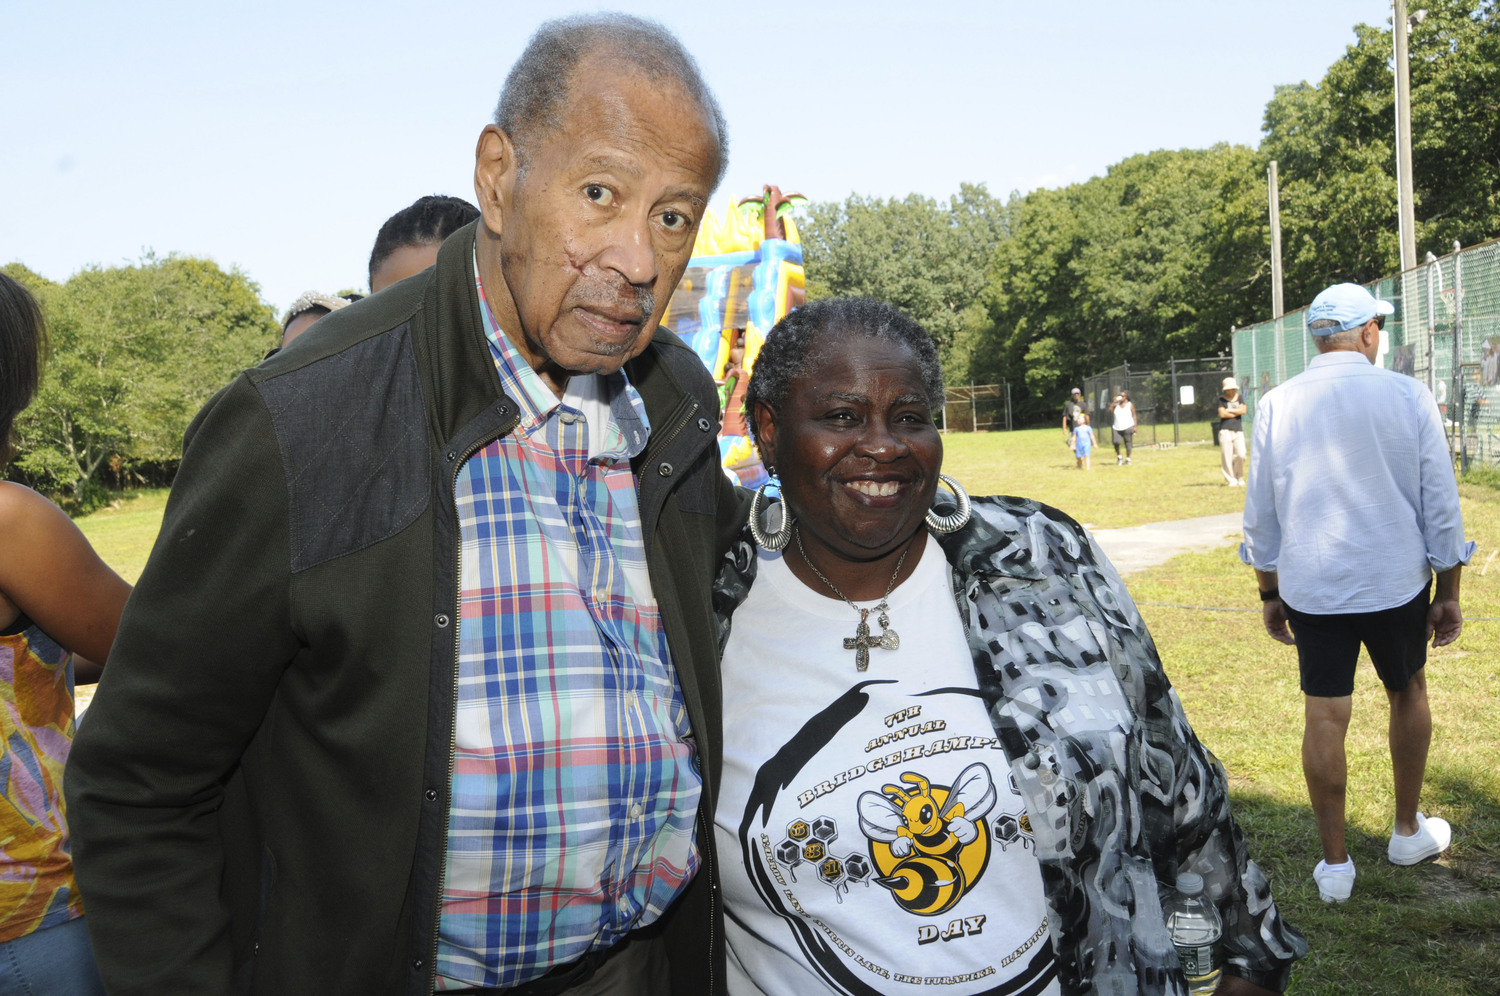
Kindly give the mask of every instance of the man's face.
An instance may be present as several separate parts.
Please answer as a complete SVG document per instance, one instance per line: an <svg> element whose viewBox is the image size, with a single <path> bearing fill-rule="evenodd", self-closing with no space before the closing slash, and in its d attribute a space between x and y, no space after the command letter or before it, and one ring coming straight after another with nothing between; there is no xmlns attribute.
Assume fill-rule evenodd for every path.
<svg viewBox="0 0 1500 996"><path fill-rule="evenodd" d="M475 181L489 238L480 239L480 267L488 297L504 332L557 391L570 373L611 372L644 351L691 254L696 233L717 173L720 151L712 121L705 109L673 82L655 83L630 70L613 67L600 55L580 65L559 127L531 135L525 172L521 176L508 136L491 126L480 136Z"/></svg>

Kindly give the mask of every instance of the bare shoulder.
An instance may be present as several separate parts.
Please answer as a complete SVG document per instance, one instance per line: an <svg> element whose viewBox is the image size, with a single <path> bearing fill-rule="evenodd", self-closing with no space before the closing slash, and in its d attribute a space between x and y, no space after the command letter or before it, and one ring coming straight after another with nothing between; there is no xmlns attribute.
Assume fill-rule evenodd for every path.
<svg viewBox="0 0 1500 996"><path fill-rule="evenodd" d="M24 485L0 480L0 536L20 542L33 532L64 529L70 532L77 530L67 515L51 501Z"/></svg>

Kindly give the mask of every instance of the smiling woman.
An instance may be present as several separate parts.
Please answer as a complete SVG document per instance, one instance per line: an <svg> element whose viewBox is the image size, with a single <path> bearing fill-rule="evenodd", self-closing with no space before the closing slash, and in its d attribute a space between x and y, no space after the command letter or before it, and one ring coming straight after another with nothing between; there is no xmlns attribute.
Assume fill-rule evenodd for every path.
<svg viewBox="0 0 1500 996"><path fill-rule="evenodd" d="M1021 498L969 498L942 473L943 445L932 416L944 393L935 348L924 330L891 306L862 299L826 299L793 312L772 329L759 356L747 397L752 432L781 483L781 501L763 509L765 491L714 584L723 655L724 761L715 825L724 870L729 992L739 994L908 993L928 987L950 994L1176 991L1184 979L1158 900L1180 871L1198 871L1231 927L1224 946L1225 993L1279 992L1306 944L1282 921L1230 815L1225 774L1192 734L1142 621L1115 571L1083 528L1059 511ZM958 500L935 499L941 480Z"/></svg>

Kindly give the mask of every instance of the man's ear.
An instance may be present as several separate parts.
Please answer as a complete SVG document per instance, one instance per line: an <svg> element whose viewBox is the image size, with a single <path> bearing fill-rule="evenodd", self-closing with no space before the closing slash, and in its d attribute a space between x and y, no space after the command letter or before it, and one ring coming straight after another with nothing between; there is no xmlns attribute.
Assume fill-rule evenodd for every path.
<svg viewBox="0 0 1500 996"><path fill-rule="evenodd" d="M753 411L755 428L756 445L761 457L762 463L768 468L775 468L776 428L775 415L772 409L764 401L755 403Z"/></svg>
<svg viewBox="0 0 1500 996"><path fill-rule="evenodd" d="M503 232L505 214L510 210L517 173L516 153L509 135L494 124L489 124L482 131L476 144L474 182L476 198L485 227L498 238Z"/></svg>

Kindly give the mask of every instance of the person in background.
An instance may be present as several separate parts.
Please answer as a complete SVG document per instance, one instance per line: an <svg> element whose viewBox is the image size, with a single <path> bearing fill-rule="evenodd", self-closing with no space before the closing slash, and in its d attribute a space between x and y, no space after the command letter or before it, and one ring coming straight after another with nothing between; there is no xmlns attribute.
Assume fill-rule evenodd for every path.
<svg viewBox="0 0 1500 996"><path fill-rule="evenodd" d="M1093 430L1089 423L1089 415L1085 412L1080 412L1075 418L1075 423L1072 435L1072 444L1077 463L1077 468L1081 470L1091 470L1091 453L1095 443L1095 439Z"/></svg>
<svg viewBox="0 0 1500 996"><path fill-rule="evenodd" d="M1221 994L1280 992L1307 943L1284 921L1232 815L1226 773L1194 734L1131 595L1088 531L1059 510L1020 497L969 497L943 470L943 438L934 421L945 395L937 348L924 330L896 308L870 299L828 298L797 308L770 330L751 377L748 405L754 439L781 484L779 503L757 491L746 528L722 565L713 590L723 651L724 775L714 821L724 879L729 996L813 996L817 994L1155 994L1183 992L1184 974L1164 921L1162 893L1182 870L1200 873L1224 918Z"/></svg>
<svg viewBox="0 0 1500 996"><path fill-rule="evenodd" d="M1426 647L1452 644L1461 634L1460 576L1476 545L1465 541L1456 483L1441 418L1431 393L1422 381L1375 366L1384 320L1395 308L1354 283L1329 286L1315 298L1305 315L1317 354L1304 371L1263 396L1257 406L1240 557L1255 569L1266 631L1275 641L1296 646L1305 710L1302 764L1323 853L1312 874L1324 902L1341 902L1350 897L1356 873L1345 839L1347 768L1345 745L1360 647L1364 646L1385 688L1390 710L1388 735L1394 782L1394 825L1385 856L1396 866L1436 859L1451 842L1450 824L1418 810L1433 729L1425 675Z"/></svg>
<svg viewBox="0 0 1500 996"><path fill-rule="evenodd" d="M1112 441L1118 464L1131 465L1133 439L1137 424L1136 410L1129 397L1128 392L1122 391L1113 400L1108 409L1112 416ZM1122 442L1124 446L1124 454L1122 459L1121 452Z"/></svg>
<svg viewBox="0 0 1500 996"><path fill-rule="evenodd" d="M75 729L73 683L96 681L111 646L130 586L102 562L74 523L53 503L20 484L0 480L0 673L6 705L0 712L4 765L0 767L0 843L0 994L43 996L102 996L105 990L97 972L72 865L62 783ZM37 387L45 333L41 311L32 295L11 277L0 272L0 473L8 465L13 421L29 403Z"/></svg>
<svg viewBox="0 0 1500 996"><path fill-rule="evenodd" d="M1070 447L1072 443L1072 433L1075 423L1075 419L1078 414L1086 411L1080 387L1073 387L1071 391L1069 400L1064 405L1062 420L1062 424L1065 434L1065 440Z"/></svg>
<svg viewBox="0 0 1500 996"><path fill-rule="evenodd" d="M1246 449L1242 420L1248 409L1241 399L1238 383L1233 377L1225 377L1222 383L1222 393L1218 400L1218 416L1220 421L1218 439L1221 451L1222 472L1229 487L1245 486Z"/></svg>
<svg viewBox="0 0 1500 996"><path fill-rule="evenodd" d="M310 290L303 293L289 308L282 322L282 333L278 350L273 350L271 356L280 349L284 349L321 318L333 312L349 306L352 302L351 298L332 295L326 295L316 291Z"/></svg>
<svg viewBox="0 0 1500 996"><path fill-rule="evenodd" d="M439 246L447 237L479 217L478 208L462 198L442 195L426 195L389 217L378 230L368 265L369 291L374 294L399 281L435 265Z"/></svg>

